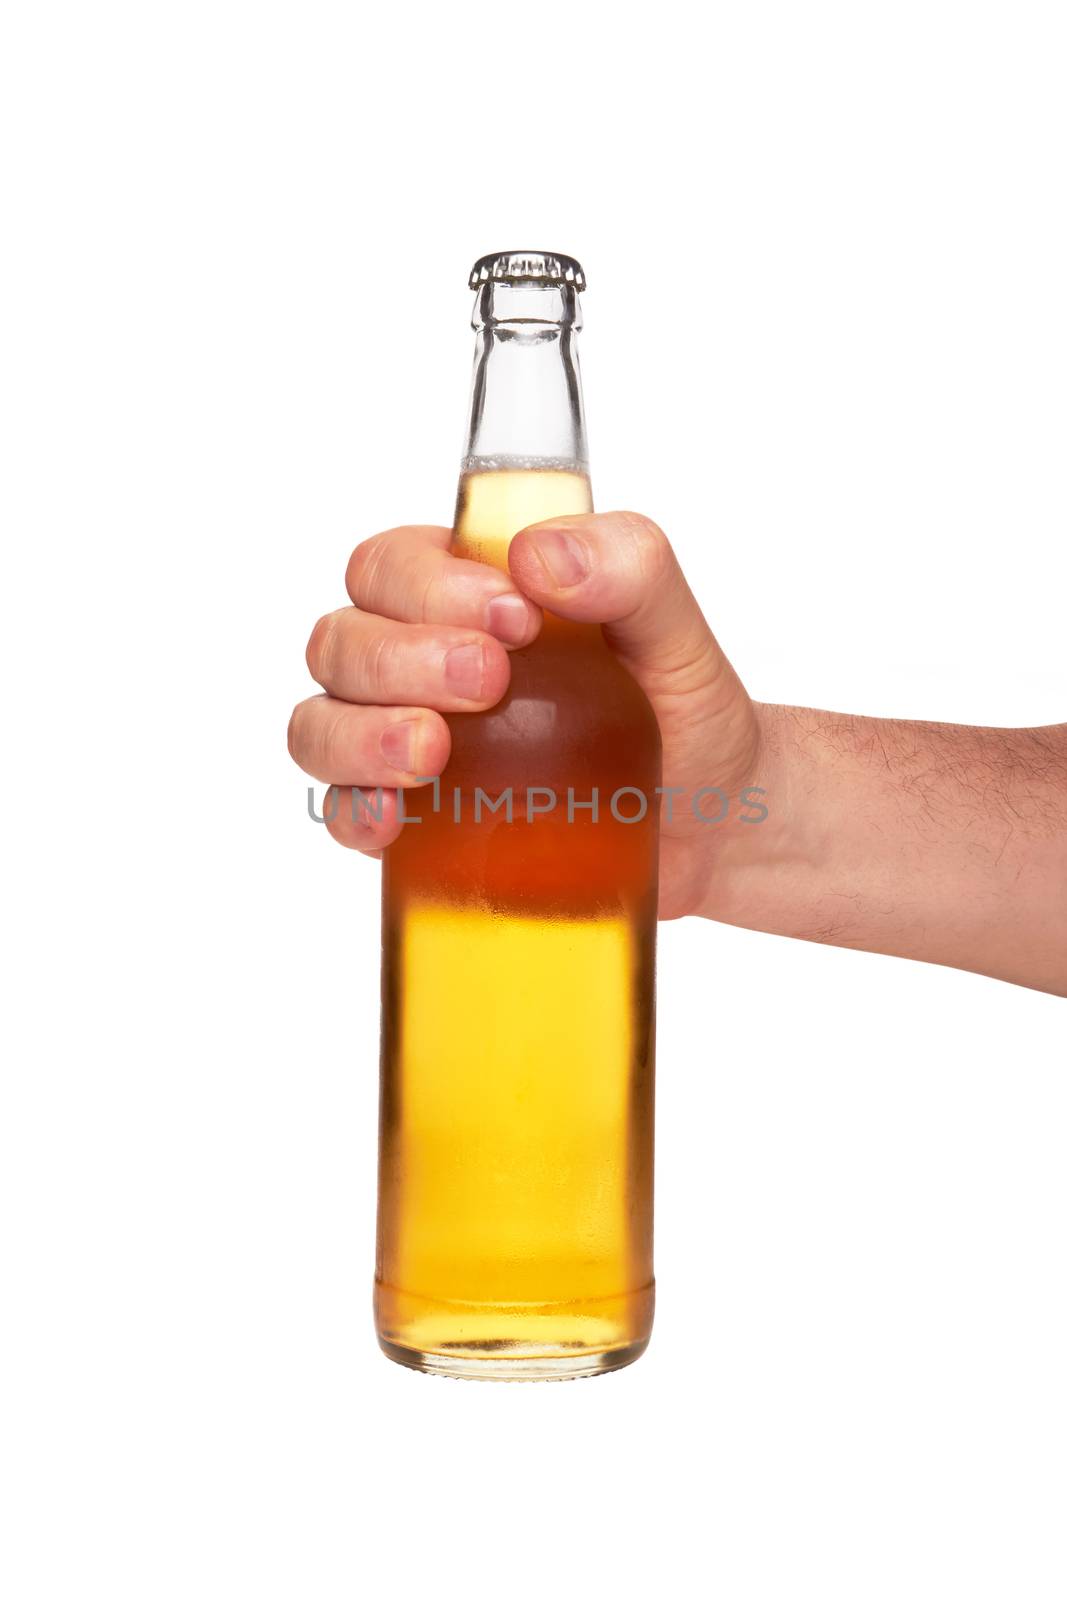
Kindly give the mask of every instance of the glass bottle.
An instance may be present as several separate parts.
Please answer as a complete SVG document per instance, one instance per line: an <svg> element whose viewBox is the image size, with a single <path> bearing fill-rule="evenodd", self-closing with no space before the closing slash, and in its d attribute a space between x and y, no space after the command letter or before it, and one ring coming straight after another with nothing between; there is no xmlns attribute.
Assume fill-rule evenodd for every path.
<svg viewBox="0 0 1067 1600"><path fill-rule="evenodd" d="M646 696L609 650L598 627L547 615L535 643L510 653L511 685L503 701L484 713L451 716L452 754L442 779L403 795L408 823L385 855L383 889L383 1010L376 1325L384 1352L406 1365L468 1378L564 1378L609 1370L635 1360L648 1342L653 1310L652 1233L654 968L660 740ZM536 251L484 257L474 267L476 350L470 419L455 516L454 553L506 567L509 539L532 522L592 509L576 341L585 276L572 258Z"/></svg>

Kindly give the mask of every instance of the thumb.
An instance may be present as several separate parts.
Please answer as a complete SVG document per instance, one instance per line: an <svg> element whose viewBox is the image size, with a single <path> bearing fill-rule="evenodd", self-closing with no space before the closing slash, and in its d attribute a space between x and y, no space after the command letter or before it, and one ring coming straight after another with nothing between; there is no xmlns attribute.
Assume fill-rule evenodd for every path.
<svg viewBox="0 0 1067 1600"><path fill-rule="evenodd" d="M521 591L551 612L574 621L602 624L607 643L646 692L659 721L664 747L665 783L719 785L734 794L754 769L758 747L758 722L750 699L710 629L663 532L649 519L633 512L613 512L552 519L522 530L511 542L508 567Z"/></svg>

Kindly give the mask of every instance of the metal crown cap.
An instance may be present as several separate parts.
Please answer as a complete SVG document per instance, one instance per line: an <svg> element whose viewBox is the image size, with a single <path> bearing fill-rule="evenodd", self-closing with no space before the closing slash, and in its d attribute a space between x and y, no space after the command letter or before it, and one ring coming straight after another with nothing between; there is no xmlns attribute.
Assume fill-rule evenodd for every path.
<svg viewBox="0 0 1067 1600"><path fill-rule="evenodd" d="M470 273L469 288L477 291L485 282L568 284L580 293L586 286L585 274L580 264L573 257L553 252L529 251L510 251L486 255L476 261Z"/></svg>

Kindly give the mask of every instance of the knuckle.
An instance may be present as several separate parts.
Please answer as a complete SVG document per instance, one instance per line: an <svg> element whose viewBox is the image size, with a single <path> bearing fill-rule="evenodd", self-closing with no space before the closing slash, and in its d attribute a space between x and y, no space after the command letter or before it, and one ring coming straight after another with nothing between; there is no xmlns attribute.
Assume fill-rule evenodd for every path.
<svg viewBox="0 0 1067 1600"><path fill-rule="evenodd" d="M326 775L335 774L342 775L348 767L350 750L349 732L344 715L334 715L325 719L320 730L319 746L320 764L321 769Z"/></svg>
<svg viewBox="0 0 1067 1600"><path fill-rule="evenodd" d="M354 603L358 605L367 601L374 591L377 584L379 570L388 541L387 535L378 534L362 541L351 554L346 571L346 588Z"/></svg>
<svg viewBox="0 0 1067 1600"><path fill-rule="evenodd" d="M298 726L302 706L297 705L292 712L287 727L287 748L290 756L295 762L297 759Z"/></svg>
<svg viewBox="0 0 1067 1600"><path fill-rule="evenodd" d="M388 694L397 683L400 670L401 636L385 631L373 633L363 645L359 676L360 680L366 683L370 692L377 694Z"/></svg>
<svg viewBox="0 0 1067 1600"><path fill-rule="evenodd" d="M420 585L418 570L413 568L411 574L413 591L419 593L417 613L420 620L425 623L431 623L438 620L440 608L438 604L439 592L439 572L436 564L427 563L426 569L422 575L422 580Z"/></svg>
<svg viewBox="0 0 1067 1600"><path fill-rule="evenodd" d="M336 613L330 613L319 618L310 635L306 651L306 660L309 672L316 681L322 681L323 675L329 664L333 648Z"/></svg>
<svg viewBox="0 0 1067 1600"><path fill-rule="evenodd" d="M627 511L620 514L623 526L632 544L645 574L652 577L659 575L669 564L672 559L671 546L663 530L650 518L640 513Z"/></svg>

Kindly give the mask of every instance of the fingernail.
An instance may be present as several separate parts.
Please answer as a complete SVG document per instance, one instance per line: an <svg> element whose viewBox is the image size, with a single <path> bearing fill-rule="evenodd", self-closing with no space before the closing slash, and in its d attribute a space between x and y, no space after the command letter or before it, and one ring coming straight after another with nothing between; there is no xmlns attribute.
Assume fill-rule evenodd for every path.
<svg viewBox="0 0 1067 1600"><path fill-rule="evenodd" d="M525 601L518 595L507 594L494 597L487 606L487 630L505 644L517 644L524 639L529 631L529 612Z"/></svg>
<svg viewBox="0 0 1067 1600"><path fill-rule="evenodd" d="M382 732L379 739L380 751L387 762L396 769L408 772L417 772L416 752L419 729L419 723L413 720L390 723Z"/></svg>
<svg viewBox="0 0 1067 1600"><path fill-rule="evenodd" d="M474 643L454 647L445 656L445 679L448 687L457 697L476 700L481 698L484 678L484 657L482 645Z"/></svg>
<svg viewBox="0 0 1067 1600"><path fill-rule="evenodd" d="M568 588L580 583L587 575L588 570L583 547L570 536L554 529L544 529L528 536L552 583L558 588Z"/></svg>

